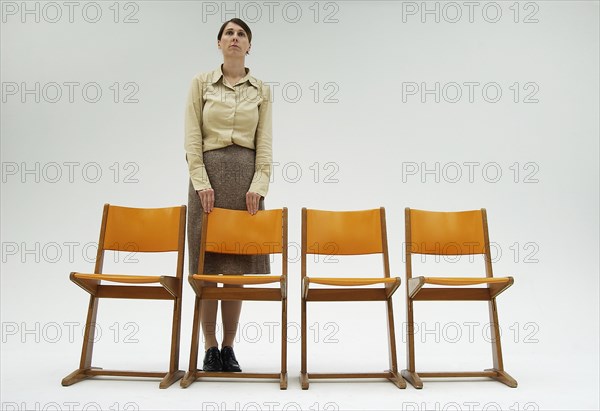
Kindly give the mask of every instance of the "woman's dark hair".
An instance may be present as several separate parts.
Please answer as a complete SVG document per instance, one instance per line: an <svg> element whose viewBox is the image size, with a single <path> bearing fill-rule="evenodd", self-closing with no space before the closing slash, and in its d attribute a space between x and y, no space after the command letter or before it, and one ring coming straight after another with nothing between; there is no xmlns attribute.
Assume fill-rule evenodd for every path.
<svg viewBox="0 0 600 411"><path fill-rule="evenodd" d="M224 30L228 23L232 22L233 23L238 25L243 28L245 32L246 32L248 37L249 43L251 43L252 38L252 34L251 30L247 24L242 20L238 18L233 18L223 23L218 33L217 40L221 40Z"/></svg>

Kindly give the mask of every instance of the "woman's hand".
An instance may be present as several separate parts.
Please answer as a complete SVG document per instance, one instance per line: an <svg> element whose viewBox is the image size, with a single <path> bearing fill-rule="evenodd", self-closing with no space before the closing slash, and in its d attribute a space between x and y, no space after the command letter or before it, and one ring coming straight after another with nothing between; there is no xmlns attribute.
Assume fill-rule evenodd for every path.
<svg viewBox="0 0 600 411"><path fill-rule="evenodd" d="M209 213L213 210L214 206L214 191L211 187L207 189L197 191L198 195L200 199L203 210L207 213Z"/></svg>
<svg viewBox="0 0 600 411"><path fill-rule="evenodd" d="M255 215L257 213L259 206L259 202L261 198L261 195L254 192L247 192L246 196L246 200L247 210L251 215Z"/></svg>

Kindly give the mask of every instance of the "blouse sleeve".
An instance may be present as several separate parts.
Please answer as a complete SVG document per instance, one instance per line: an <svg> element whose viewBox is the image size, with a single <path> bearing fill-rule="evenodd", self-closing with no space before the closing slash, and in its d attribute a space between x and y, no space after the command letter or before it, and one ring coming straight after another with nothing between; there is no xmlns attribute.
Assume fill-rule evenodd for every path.
<svg viewBox="0 0 600 411"><path fill-rule="evenodd" d="M255 136L256 157L255 158L255 173L249 191L257 193L265 197L268 191L271 174L272 158L272 105L270 87L264 84L260 85L262 89L263 99L259 107L259 118Z"/></svg>
<svg viewBox="0 0 600 411"><path fill-rule="evenodd" d="M185 115L185 134L184 145L191 181L195 190L200 190L212 188L205 168L203 158L202 121L203 100L202 83L198 75L192 81L187 100Z"/></svg>

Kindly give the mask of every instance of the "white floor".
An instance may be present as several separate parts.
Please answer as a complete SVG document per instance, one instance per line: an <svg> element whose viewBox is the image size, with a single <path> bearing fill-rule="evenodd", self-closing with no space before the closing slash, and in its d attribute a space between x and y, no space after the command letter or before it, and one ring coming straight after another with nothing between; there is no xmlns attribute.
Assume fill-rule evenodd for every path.
<svg viewBox="0 0 600 411"><path fill-rule="evenodd" d="M519 381L519 388L512 389L492 380L426 380L423 390L417 390L410 386L403 390L384 380L313 381L308 391L301 391L299 380L299 344L290 344L289 369L289 388L280 392L277 381L231 380L216 379L196 382L187 389L181 389L177 383L165 390L158 389L158 380L102 378L84 381L69 387L61 387L60 380L77 366L79 342L50 346L42 341L37 344L4 344L2 352L2 410L71 410L75 409L144 410L194 409L205 410L298 410L385 409L408 410L496 410L599 409L597 364L576 364L570 369L565 366L564 359L557 356L543 363L516 356L518 350L508 349L514 357L505 355L506 369ZM370 356L375 364L385 363L387 357L385 352L366 349L363 354L344 365L328 363L316 353L310 357L315 370L380 371L368 366ZM277 349L270 353L260 350L255 358L240 344L238 358L246 370L267 371L276 369ZM130 366L148 370L160 370L164 363L151 359L144 361L130 361ZM187 366L187 357L182 356L181 367ZM452 357L438 360L453 362ZM400 356L399 363L404 365L404 357Z"/></svg>

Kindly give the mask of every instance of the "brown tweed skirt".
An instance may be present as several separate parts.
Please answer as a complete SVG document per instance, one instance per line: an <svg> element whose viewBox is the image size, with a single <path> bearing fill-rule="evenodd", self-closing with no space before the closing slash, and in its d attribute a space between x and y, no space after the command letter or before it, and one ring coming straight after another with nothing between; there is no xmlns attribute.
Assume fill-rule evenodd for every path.
<svg viewBox="0 0 600 411"><path fill-rule="evenodd" d="M251 184L255 169L255 151L235 144L220 149L212 150L203 153L205 168L214 192L215 200L214 207L238 210L246 210L246 194ZM206 253L204 274L266 274L270 273L269 255L252 256L211 253ZM188 198L188 224L187 229L189 254L189 274L198 274L198 263L203 209L199 198L190 180ZM264 200L262 197L259 204L259 210L264 210Z"/></svg>

